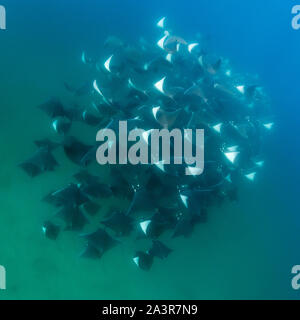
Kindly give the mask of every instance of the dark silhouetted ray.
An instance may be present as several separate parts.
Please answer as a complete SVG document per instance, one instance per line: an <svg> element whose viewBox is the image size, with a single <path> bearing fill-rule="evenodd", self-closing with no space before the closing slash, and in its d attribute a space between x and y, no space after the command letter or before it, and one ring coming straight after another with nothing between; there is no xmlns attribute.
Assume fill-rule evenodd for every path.
<svg viewBox="0 0 300 320"><path fill-rule="evenodd" d="M120 242L116 240L109 235L104 229L100 228L96 231L91 233L80 235L85 239L86 239L89 245L91 245L95 248L102 254L108 250L112 248L117 244Z"/></svg>
<svg viewBox="0 0 300 320"><path fill-rule="evenodd" d="M54 142L49 139L45 138L47 139L36 140L34 141L35 145L39 148L44 148L44 147L48 149L50 151L52 151L56 149L56 148L60 146L60 143Z"/></svg>
<svg viewBox="0 0 300 320"><path fill-rule="evenodd" d="M20 164L20 166L29 176L34 177L46 171L53 171L58 164L57 162L47 147L42 147L37 150L34 155L25 161Z"/></svg>
<svg viewBox="0 0 300 320"><path fill-rule="evenodd" d="M58 236L60 231L60 227L54 224L50 221L45 221L42 227L43 232L47 238L51 239L52 240L56 240Z"/></svg>
<svg viewBox="0 0 300 320"><path fill-rule="evenodd" d="M55 98L53 98L48 101L38 106L38 108L44 111L50 118L54 118L58 117L63 116L65 115L65 111L63 106L59 99Z"/></svg>
<svg viewBox="0 0 300 320"><path fill-rule="evenodd" d="M58 117L52 122L52 126L56 133L63 135L64 135L69 132L69 131L71 127L71 121L66 117Z"/></svg>
<svg viewBox="0 0 300 320"><path fill-rule="evenodd" d="M92 147L83 143L71 135L70 137L66 137L63 144L65 153L68 158L73 162L76 164L80 165L82 164L82 160Z"/></svg>
<svg viewBox="0 0 300 320"><path fill-rule="evenodd" d="M80 255L80 257L90 259L97 259L101 258L101 253L92 245L93 244L87 243L83 251Z"/></svg>
<svg viewBox="0 0 300 320"><path fill-rule="evenodd" d="M173 251L161 242L162 241L157 240L153 240L152 242L152 246L149 251L149 254L155 257L162 259L169 257L167 256Z"/></svg>
<svg viewBox="0 0 300 320"><path fill-rule="evenodd" d="M101 222L102 224L111 229L119 236L127 236L131 232L132 228L133 219L122 212L116 211L111 214L111 216Z"/></svg>
<svg viewBox="0 0 300 320"><path fill-rule="evenodd" d="M88 222L87 218L85 216L79 207L75 205L68 205L63 207L57 212L56 216L65 222L65 230L80 231Z"/></svg>
<svg viewBox="0 0 300 320"><path fill-rule="evenodd" d="M193 230L193 226L192 217L189 215L184 215L179 218L175 227L174 232L172 236L173 238L181 236L187 237L191 234Z"/></svg>
<svg viewBox="0 0 300 320"><path fill-rule="evenodd" d="M43 200L55 206L77 205L78 206L90 201L88 197L83 193L79 186L73 183L71 183L66 186L48 194Z"/></svg>
<svg viewBox="0 0 300 320"><path fill-rule="evenodd" d="M137 251L133 259L134 262L140 269L148 271L152 267L153 261L153 256L149 254L142 251Z"/></svg>

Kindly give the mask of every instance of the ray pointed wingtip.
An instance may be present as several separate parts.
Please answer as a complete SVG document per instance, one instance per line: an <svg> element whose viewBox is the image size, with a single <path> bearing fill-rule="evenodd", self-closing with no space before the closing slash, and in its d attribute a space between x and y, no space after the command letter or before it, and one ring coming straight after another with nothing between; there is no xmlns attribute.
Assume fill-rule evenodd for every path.
<svg viewBox="0 0 300 320"><path fill-rule="evenodd" d="M156 27L163 28L161 29L165 28L165 23L166 17L161 18L159 21L158 21L156 25L158 26Z"/></svg>
<svg viewBox="0 0 300 320"><path fill-rule="evenodd" d="M164 49L164 44L166 39L169 35L167 31L164 36L164 37L161 38L157 43L157 44L160 48L164 50L165 48Z"/></svg>
<svg viewBox="0 0 300 320"><path fill-rule="evenodd" d="M267 130L271 130L273 128L274 124L275 123L272 122L268 123L264 123L263 125Z"/></svg>
<svg viewBox="0 0 300 320"><path fill-rule="evenodd" d="M245 93L245 85L238 85L234 87L240 92L240 93L244 95Z"/></svg>
<svg viewBox="0 0 300 320"><path fill-rule="evenodd" d="M245 177L246 178L251 181L255 181L254 180L256 176L256 172L251 172L249 173L244 175Z"/></svg>
<svg viewBox="0 0 300 320"><path fill-rule="evenodd" d="M173 55L170 53L168 53L165 58L168 62L172 63L172 61Z"/></svg>
<svg viewBox="0 0 300 320"><path fill-rule="evenodd" d="M236 160L236 159L240 152L238 151L231 151L229 152L224 152L224 154L229 161L234 164Z"/></svg>
<svg viewBox="0 0 300 320"><path fill-rule="evenodd" d="M193 49L198 46L199 46L199 43L192 43L188 45L188 49L189 53L192 53Z"/></svg>
<svg viewBox="0 0 300 320"><path fill-rule="evenodd" d="M81 55L81 60L85 65L87 63L86 59L86 55L84 50Z"/></svg>
<svg viewBox="0 0 300 320"><path fill-rule="evenodd" d="M111 68L110 67L111 61L114 55L112 55L105 61L104 65L105 69L109 72L111 72Z"/></svg>
<svg viewBox="0 0 300 320"><path fill-rule="evenodd" d="M93 87L97 93L101 95L102 97L103 95L101 91L98 86L96 78L93 82Z"/></svg>
<svg viewBox="0 0 300 320"><path fill-rule="evenodd" d="M165 94L164 88L164 84L166 77L166 76L164 77L160 80L154 84L154 87L159 91L164 94Z"/></svg>
<svg viewBox="0 0 300 320"><path fill-rule="evenodd" d="M146 220L141 222L140 221L140 226L144 234L147 235L147 232L150 225L152 221L150 220Z"/></svg>
<svg viewBox="0 0 300 320"><path fill-rule="evenodd" d="M212 127L217 133L221 133L221 129L223 124L222 123L218 123L218 124L212 126Z"/></svg>

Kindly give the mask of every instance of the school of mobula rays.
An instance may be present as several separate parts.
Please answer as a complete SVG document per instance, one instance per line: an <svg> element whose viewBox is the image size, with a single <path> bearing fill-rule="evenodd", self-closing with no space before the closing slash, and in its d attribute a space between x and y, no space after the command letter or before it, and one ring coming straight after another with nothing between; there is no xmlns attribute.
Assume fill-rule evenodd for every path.
<svg viewBox="0 0 300 320"><path fill-rule="evenodd" d="M268 98L256 77L235 73L228 60L209 53L202 38L198 37L197 42L189 42L167 30L165 17L156 24L164 36L154 45L141 38L135 46L126 44L116 37L110 37L105 41L102 59L92 59L83 51L81 60L90 74L90 79L80 86L65 83L66 95L76 101L67 105L57 98L52 98L38 107L49 116L54 131L61 137L61 141L55 142L47 138L35 141L37 148L35 154L19 165L28 175L35 177L46 171L53 171L59 165L54 156L57 148L62 148L67 159L78 166L78 171L74 173L73 182L48 194L43 200L56 207L57 211L53 218L44 222L42 229L47 238L56 239L62 230L77 231L85 243L81 257L98 259L108 250L121 243L124 237L149 239L149 246L132 254L133 261L140 269L149 270L156 258L165 259L173 251L160 238L164 233L164 239L190 235L198 224L206 221L208 209L225 201L237 201L238 189L243 180L253 182L264 163L262 145L264 138L273 126ZM205 168L201 175L185 175L186 164L166 164L162 161L147 165L106 165L100 168L109 174L108 183L89 168L96 159L96 152L100 142L84 142L70 134L75 121L88 130L110 128L117 131L120 120L126 121L130 129L139 128L146 130L167 128L194 129L200 128L205 130ZM110 197L114 200L109 203L128 203L117 209L112 207L108 215L101 214L101 202ZM97 217L93 232L86 232L86 226Z"/></svg>

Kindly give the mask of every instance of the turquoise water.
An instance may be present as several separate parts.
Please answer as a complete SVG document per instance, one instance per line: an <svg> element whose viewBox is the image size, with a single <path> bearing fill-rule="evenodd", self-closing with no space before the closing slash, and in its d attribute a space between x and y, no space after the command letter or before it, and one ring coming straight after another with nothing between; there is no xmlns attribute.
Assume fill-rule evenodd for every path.
<svg viewBox="0 0 300 320"><path fill-rule="evenodd" d="M178 1L122 1L33 1L1 0L7 11L7 31L0 31L0 134L1 158L0 177L0 263L7 269L7 291L0 291L0 299L233 299L299 299L300 292L293 291L290 284L292 266L300 263L298 246L300 222L299 216L299 143L297 139L299 131L299 94L298 87L300 31L293 31L290 26L292 1L199 1L182 2ZM232 60L240 71L259 74L271 99L276 122L275 130L265 143L266 166L253 186L245 183L241 186L239 202L210 209L208 222L199 226L189 239L173 239L169 246L175 250L166 261L155 263L149 273L137 270L131 259L135 244L132 239L110 251L99 261L88 261L77 258L83 243L74 233L64 233L54 242L44 238L41 231L41 224L54 210L40 201L45 194L69 181L76 167L66 161L53 173L47 173L34 179L28 177L16 166L36 149L32 142L38 137L55 137L47 119L35 106L54 95L65 96L63 81L87 77L80 60L81 51L87 49L97 56L107 36L114 35L134 42L141 36L156 39L155 21L165 14L182 34L201 32L207 34L211 47ZM110 203L103 203L103 211L107 210ZM58 161L64 156L58 152Z"/></svg>

